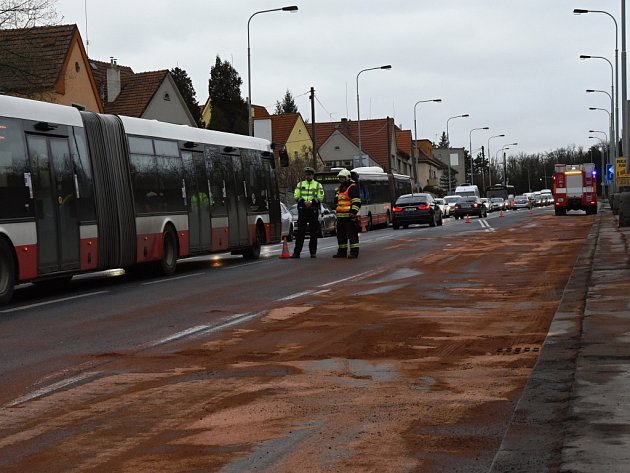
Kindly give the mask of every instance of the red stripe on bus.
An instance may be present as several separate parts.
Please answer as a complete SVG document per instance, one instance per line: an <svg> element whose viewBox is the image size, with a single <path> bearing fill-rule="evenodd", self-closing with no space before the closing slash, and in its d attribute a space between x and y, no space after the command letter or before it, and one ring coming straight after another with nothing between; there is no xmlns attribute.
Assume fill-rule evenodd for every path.
<svg viewBox="0 0 630 473"><path fill-rule="evenodd" d="M218 227L216 228L212 228L212 251L228 250L229 241L229 234L228 227Z"/></svg>
<svg viewBox="0 0 630 473"><path fill-rule="evenodd" d="M189 230L181 230L177 232L178 236L179 253L179 257L183 257L188 256L190 251L189 246Z"/></svg>
<svg viewBox="0 0 630 473"><path fill-rule="evenodd" d="M37 268L38 264L37 259L37 244L27 245L16 246L16 253L18 264L18 280L23 281L30 280L37 277Z"/></svg>
<svg viewBox="0 0 630 473"><path fill-rule="evenodd" d="M162 233L158 233L154 234L143 234L137 235L137 262L139 263L159 260L162 256L163 250L163 238Z"/></svg>

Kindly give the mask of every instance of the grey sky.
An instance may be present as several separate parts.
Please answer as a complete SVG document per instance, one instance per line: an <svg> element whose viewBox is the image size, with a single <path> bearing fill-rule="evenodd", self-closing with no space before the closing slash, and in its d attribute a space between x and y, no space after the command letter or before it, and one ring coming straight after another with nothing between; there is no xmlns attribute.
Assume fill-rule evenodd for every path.
<svg viewBox="0 0 630 473"><path fill-rule="evenodd" d="M252 101L273 111L276 102L290 89L303 116L310 119L309 87L314 86L320 103L316 107L316 121L329 121L346 117L357 120L356 77L360 70L391 63L393 69L363 72L359 79L361 119L395 117L396 124L413 131L413 106L419 100L442 98L442 103L420 103L417 108L418 137L437 141L449 117L469 112L471 118L451 119L449 127L452 145L468 147L471 128L490 126L490 131L473 131L473 150L486 144L490 136L506 133L506 137L491 140L491 154L505 143L520 142L514 152L542 152L569 145L590 146L588 129L608 131L608 116L605 112L588 110L588 106L610 109L610 101L604 93L586 94L587 87L610 92L611 68L603 59L579 60L580 53L606 57L614 64L614 22L604 14L573 15L574 7L610 11L621 25L619 0L257 0L183 0L87 1L88 30L86 35L84 0L59 0L58 6L65 23L77 23L84 39L89 38L89 56L106 62L111 55L138 72L179 66L191 76L200 103L206 100L209 71L217 56L230 61L243 79L242 96L247 96L247 20L253 12L298 4L298 13L274 12L257 15L251 20Z"/></svg>

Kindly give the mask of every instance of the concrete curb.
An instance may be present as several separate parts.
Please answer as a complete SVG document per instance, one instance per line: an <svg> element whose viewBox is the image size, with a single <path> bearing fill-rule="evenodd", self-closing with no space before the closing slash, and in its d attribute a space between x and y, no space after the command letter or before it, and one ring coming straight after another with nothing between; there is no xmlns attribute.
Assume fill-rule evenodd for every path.
<svg viewBox="0 0 630 473"><path fill-rule="evenodd" d="M600 212L586 240L566 285L558 308L554 316L537 362L518 402L511 421L489 471L493 473L515 472L528 473L556 472L560 470L562 462L562 453L568 420L571 414L571 402L576 370L577 359L581 344L586 298L591 278L595 251L598 242L602 216Z"/></svg>

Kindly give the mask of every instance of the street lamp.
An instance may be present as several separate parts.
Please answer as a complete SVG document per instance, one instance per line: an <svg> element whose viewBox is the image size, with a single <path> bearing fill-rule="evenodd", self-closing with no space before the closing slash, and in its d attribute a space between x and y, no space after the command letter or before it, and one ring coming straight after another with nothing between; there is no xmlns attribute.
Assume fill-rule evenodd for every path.
<svg viewBox="0 0 630 473"><path fill-rule="evenodd" d="M280 8L258 11L252 14L249 18L247 24L247 36L248 72L248 126L249 136L253 136L253 122L251 106L252 103L251 98L251 60L250 37L250 23L253 17L259 14L263 13L279 11L286 11L293 12L298 10L298 6L293 5Z"/></svg>
<svg viewBox="0 0 630 473"><path fill-rule="evenodd" d="M416 183L416 189L419 193L419 174L418 165L419 167L418 158L419 160L417 147L418 145L417 126L416 115L416 109L417 105L421 103L432 102L442 102L441 98L436 99L420 100L414 104L414 134L415 138L414 145L412 148L412 152L416 149L413 157L414 163L414 172Z"/></svg>
<svg viewBox="0 0 630 473"><path fill-rule="evenodd" d="M446 124L446 135L448 147L448 150L451 146L450 142L449 127L449 121L453 119L460 118L465 118L469 117L469 114L463 114L461 115L454 116L448 118ZM451 194L451 163L450 152L449 150L448 162L448 178L449 190L449 194Z"/></svg>
<svg viewBox="0 0 630 473"><path fill-rule="evenodd" d="M495 135L488 138L487 145L487 149L489 160L491 159L490 146L490 140L499 137L505 137L505 134L498 134L500 135ZM489 166L488 175L489 173L489 186L493 185L492 184L491 177L491 166Z"/></svg>
<svg viewBox="0 0 630 473"><path fill-rule="evenodd" d="M607 159L605 159L606 149L606 147L603 147L604 151L601 156L601 162L600 167L601 165L601 180L602 198L605 199L606 197L606 191L604 183L604 177L606 172L605 167L605 162L607 162ZM595 139L599 141L601 144L601 137L590 136L587 138L591 139Z"/></svg>
<svg viewBox="0 0 630 473"><path fill-rule="evenodd" d="M610 98L611 102L611 108L610 112L611 116L609 129L611 140L615 139L616 133L614 128L613 109L613 104L614 104L612 96L605 91L601 90L591 89L586 89L586 93L604 93ZM616 151L616 145L611 141L608 142L609 151L608 156L610 156L614 154L616 159L615 149Z"/></svg>
<svg viewBox="0 0 630 473"><path fill-rule="evenodd" d="M614 107L614 102L613 97L615 96L614 79L614 68L611 62L606 58L602 56L580 55L580 59L601 59L606 61L610 65L611 71L611 93L609 95L611 102L611 118L613 113ZM616 135L614 121L611 119L610 126L611 134L611 140L614 141L613 145L611 150L615 158L617 155L617 146L615 136Z"/></svg>
<svg viewBox="0 0 630 473"><path fill-rule="evenodd" d="M506 156L504 151L503 156L503 186L507 185L507 175ZM517 146L519 142L515 142L503 146L500 150L497 151L497 156L495 156L496 160L498 160L498 153L507 149L511 149L512 146Z"/></svg>
<svg viewBox="0 0 630 473"><path fill-rule="evenodd" d="M469 148L471 156L470 161L471 166L470 175L470 185L474 184L473 179L473 165L472 144L472 132L478 130L489 130L489 127L485 126L487 127L483 127L475 128L471 129L469 133Z"/></svg>
<svg viewBox="0 0 630 473"><path fill-rule="evenodd" d="M589 13L598 13L605 14L613 20L615 27L615 89L617 92L614 103L615 115L615 125L614 129L615 133L610 140L615 143L615 155L617 155L617 147L619 142L619 138L618 134L620 129L619 124L619 75L618 40L619 33L618 30L618 24L614 16L606 11L600 10L574 9L574 14L579 15ZM626 101L625 98L625 90L623 95L624 99L623 102L625 106ZM622 10L624 7L626 1L623 1ZM621 54L625 55L625 51ZM625 30L623 34L625 37ZM625 14L625 12L621 14ZM625 72L625 65L624 70Z"/></svg>
<svg viewBox="0 0 630 473"><path fill-rule="evenodd" d="M359 162L363 163L362 162L362 155L363 157L362 148L361 134L360 121L360 112L359 89L359 77L361 73L372 70L376 70L380 69L387 70L391 69L392 65L382 65L384 66L375 67L364 69L359 72L356 77L357 102L357 118L358 136L359 158Z"/></svg>

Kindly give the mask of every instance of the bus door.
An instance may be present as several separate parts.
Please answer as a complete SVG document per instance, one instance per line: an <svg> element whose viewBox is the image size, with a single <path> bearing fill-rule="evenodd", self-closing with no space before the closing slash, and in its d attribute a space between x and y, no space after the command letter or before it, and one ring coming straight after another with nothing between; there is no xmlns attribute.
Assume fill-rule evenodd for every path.
<svg viewBox="0 0 630 473"><path fill-rule="evenodd" d="M204 156L202 152L181 151L184 167L188 209L189 233L189 245L192 252L210 249L211 245L210 197L210 192L207 172L204 160Z"/></svg>
<svg viewBox="0 0 630 473"><path fill-rule="evenodd" d="M227 197L227 207L229 223L229 247L246 246L249 242L249 234L247 220L247 215L248 203L243 171L242 161L240 156L236 156L224 155L225 162L228 164L226 171L227 171L225 178Z"/></svg>
<svg viewBox="0 0 630 473"><path fill-rule="evenodd" d="M32 185L36 216L38 248L38 274L44 274L59 271L76 269L80 268L79 247L79 228L73 166L72 160L67 139L34 135L27 135L27 142L32 171Z"/></svg>

